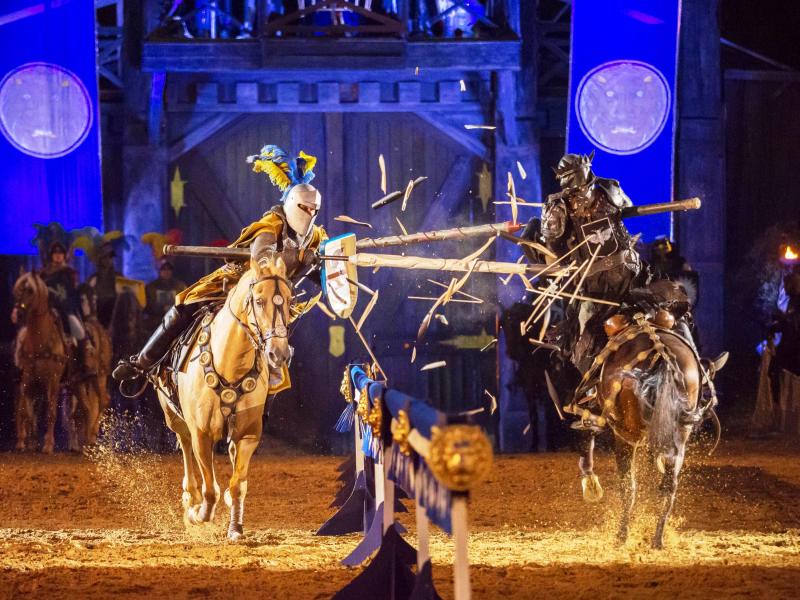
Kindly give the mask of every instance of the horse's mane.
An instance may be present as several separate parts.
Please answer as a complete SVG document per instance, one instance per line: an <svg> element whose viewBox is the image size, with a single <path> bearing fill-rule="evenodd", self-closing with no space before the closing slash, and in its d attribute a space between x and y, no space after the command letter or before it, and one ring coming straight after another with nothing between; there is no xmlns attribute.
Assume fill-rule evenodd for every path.
<svg viewBox="0 0 800 600"><path fill-rule="evenodd" d="M29 281L34 292L34 296L36 305L31 307L33 308L47 310L49 306L49 292L46 284L41 276L35 271L29 271L20 276L15 285L15 288Z"/></svg>
<svg viewBox="0 0 800 600"><path fill-rule="evenodd" d="M245 309L245 301L250 290L250 285L256 277L256 273L251 266L242 275L234 287L228 292L226 302L231 309L235 312L241 311Z"/></svg>

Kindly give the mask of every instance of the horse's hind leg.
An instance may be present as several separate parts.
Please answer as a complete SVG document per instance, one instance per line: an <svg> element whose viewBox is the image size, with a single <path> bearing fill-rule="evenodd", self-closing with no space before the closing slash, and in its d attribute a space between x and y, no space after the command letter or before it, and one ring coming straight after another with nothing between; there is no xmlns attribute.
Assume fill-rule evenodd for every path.
<svg viewBox="0 0 800 600"><path fill-rule="evenodd" d="M593 454L595 443L595 434L590 434L581 440L581 455L579 459L579 467L581 471L581 481L583 497L585 501L590 503L599 502L603 497L604 493L597 476L593 472Z"/></svg>
<svg viewBox="0 0 800 600"><path fill-rule="evenodd" d="M636 488L636 482L634 468L634 463L636 448L619 439L615 439L615 454L620 481L620 494L622 501L622 509L619 528L617 534L617 541L622 544L627 540L628 536L632 511L635 502Z"/></svg>
<svg viewBox="0 0 800 600"><path fill-rule="evenodd" d="M201 484L198 473L199 469L195 460L192 449L192 439L186 423L182 418L173 412L159 391L158 398L165 416L165 421L169 429L176 434L182 454L184 466L184 476L182 482L182 505L187 514L190 507L202 503L202 498L200 491Z"/></svg>
<svg viewBox="0 0 800 600"><path fill-rule="evenodd" d="M658 522L652 542L653 549L663 549L663 536L665 527L674 506L680 472L683 464L685 453L686 445L691 429L685 427L681 434L682 439L677 451L673 457L669 457L664 460L664 473L659 488L659 492L662 499L662 512Z"/></svg>

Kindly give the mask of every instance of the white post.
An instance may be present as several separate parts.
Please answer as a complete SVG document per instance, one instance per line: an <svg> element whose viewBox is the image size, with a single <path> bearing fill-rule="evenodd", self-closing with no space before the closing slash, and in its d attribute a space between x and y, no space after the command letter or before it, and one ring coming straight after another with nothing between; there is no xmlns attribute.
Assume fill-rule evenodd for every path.
<svg viewBox="0 0 800 600"><path fill-rule="evenodd" d="M390 527L394 524L395 491L394 482L385 476L385 465L387 457L382 443L381 456L381 475L383 479L384 499L383 526L383 533L386 533ZM376 469L376 488L379 488L378 472Z"/></svg>
<svg viewBox="0 0 800 600"><path fill-rule="evenodd" d="M382 460L375 460L374 463L375 498L376 503L376 507L380 506L385 500L384 470L384 466ZM385 506L384 511L385 513Z"/></svg>
<svg viewBox="0 0 800 600"><path fill-rule="evenodd" d="M470 600L471 591L469 576L467 513L467 497L459 495L452 499L451 518L455 554L454 563L454 600Z"/></svg>
<svg viewBox="0 0 800 600"><path fill-rule="evenodd" d="M416 499L415 512L418 542L417 557L418 574L430 557L429 542L429 520L425 511L425 508L420 505L419 500Z"/></svg>

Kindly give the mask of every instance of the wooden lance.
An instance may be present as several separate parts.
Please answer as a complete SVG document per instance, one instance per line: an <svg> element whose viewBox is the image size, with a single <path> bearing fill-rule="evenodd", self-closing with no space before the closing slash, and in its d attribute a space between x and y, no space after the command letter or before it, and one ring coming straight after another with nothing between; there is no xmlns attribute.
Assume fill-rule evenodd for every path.
<svg viewBox="0 0 800 600"><path fill-rule="evenodd" d="M435 241L461 240L473 237L488 237L503 233L510 234L518 231L524 226L507 221L502 223L495 223L473 226L389 236L376 238L365 238L356 241L356 250L380 248L416 244ZM164 245L163 255L172 256L189 256L205 258L215 258L233 261L246 261L250 259L250 251L246 248L230 248L222 247Z"/></svg>

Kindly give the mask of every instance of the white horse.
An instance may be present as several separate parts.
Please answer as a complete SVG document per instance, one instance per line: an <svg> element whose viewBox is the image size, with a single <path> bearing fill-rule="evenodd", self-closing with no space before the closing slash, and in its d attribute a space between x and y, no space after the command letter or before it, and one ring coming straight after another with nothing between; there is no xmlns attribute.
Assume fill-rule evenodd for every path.
<svg viewBox="0 0 800 600"><path fill-rule="evenodd" d="M186 521L194 525L212 522L220 493L213 466L213 446L222 438L226 419L229 427L229 454L233 471L224 497L230 507L229 540L236 541L242 536L244 501L246 495L249 463L262 435L262 419L268 395L288 386L288 364L292 351L288 341L288 329L293 292L283 260L278 258L276 263L253 264L229 293L223 307L215 314L206 316L182 370L177 373L177 399L171 396L175 388L166 384L169 373L162 369L156 381L159 399L169 428L177 434L184 460L183 499ZM180 406L180 414L173 408L174 404Z"/></svg>

